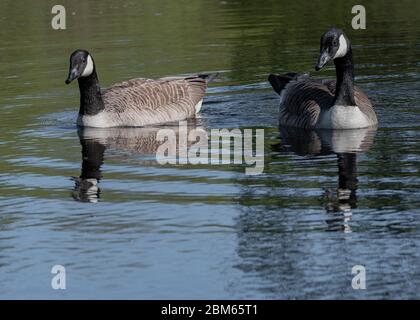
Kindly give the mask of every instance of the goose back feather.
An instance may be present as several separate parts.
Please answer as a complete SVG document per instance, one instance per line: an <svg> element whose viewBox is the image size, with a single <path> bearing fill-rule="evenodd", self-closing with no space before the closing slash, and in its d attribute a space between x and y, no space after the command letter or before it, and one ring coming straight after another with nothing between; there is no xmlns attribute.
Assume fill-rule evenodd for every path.
<svg viewBox="0 0 420 320"><path fill-rule="evenodd" d="M164 78L156 80L146 79L133 79L118 84L104 91L103 96L105 107L103 111L105 117L110 126L140 126L177 121L187 119L192 117L197 113L196 106L200 104L204 96L207 85L206 77L202 76L196 76L183 78L179 77Z"/></svg>

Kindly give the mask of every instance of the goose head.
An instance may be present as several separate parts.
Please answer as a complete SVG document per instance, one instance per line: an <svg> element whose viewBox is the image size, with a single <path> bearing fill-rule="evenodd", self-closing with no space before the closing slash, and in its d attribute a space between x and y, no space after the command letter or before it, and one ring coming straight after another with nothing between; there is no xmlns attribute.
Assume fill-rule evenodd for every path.
<svg viewBox="0 0 420 320"><path fill-rule="evenodd" d="M93 60L91 56L88 51L79 49L73 52L70 57L70 62L69 73L67 78L65 82L67 84L71 83L75 79L89 76L93 73L95 69L95 65Z"/></svg>
<svg viewBox="0 0 420 320"><path fill-rule="evenodd" d="M314 70L318 71L324 67L329 61L346 56L349 51L351 46L350 41L341 29L333 28L323 34L321 38L320 45L320 55L317 63Z"/></svg>

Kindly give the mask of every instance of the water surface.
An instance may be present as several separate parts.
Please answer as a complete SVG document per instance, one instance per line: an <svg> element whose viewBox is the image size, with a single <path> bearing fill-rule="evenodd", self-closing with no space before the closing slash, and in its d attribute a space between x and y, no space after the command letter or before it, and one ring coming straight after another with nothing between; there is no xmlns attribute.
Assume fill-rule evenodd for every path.
<svg viewBox="0 0 420 320"><path fill-rule="evenodd" d="M370 1L365 3L368 12L367 31L350 30L351 6L343 2L269 1L86 1L82 3L63 1L68 13L67 31L55 31L50 28L51 2L2 1L0 5L0 120L2 131L0 137L0 298L54 298L198 299L395 298L420 298L419 159L420 118L419 1ZM76 85L64 86L69 54L76 48L87 48L95 58L102 87L134 77L156 77L204 72L220 72L217 80L211 84L199 119L190 128L265 129L265 169L262 175L246 176L242 165L186 165L160 166L153 155L154 130L121 130L91 133L78 130L75 124L79 95ZM374 102L380 123L378 130L341 133L280 131L277 126L278 98L265 80L270 72L312 72L317 57L320 34L333 25L345 28L354 44L356 81ZM58 291L51 289L51 266L63 264L67 271L67 290ZM352 290L353 265L366 266L367 290ZM315 76L334 77L333 66Z"/></svg>

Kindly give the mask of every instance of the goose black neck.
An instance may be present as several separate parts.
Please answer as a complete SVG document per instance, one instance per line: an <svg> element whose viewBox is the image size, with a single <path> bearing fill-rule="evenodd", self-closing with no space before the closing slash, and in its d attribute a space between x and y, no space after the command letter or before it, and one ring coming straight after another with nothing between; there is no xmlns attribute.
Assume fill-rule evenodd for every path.
<svg viewBox="0 0 420 320"><path fill-rule="evenodd" d="M104 159L105 146L95 140L91 139L86 139L80 138L80 142L82 146L82 163L81 174L80 178L85 179L91 179L93 178L99 180L101 179L101 167L103 163Z"/></svg>
<svg viewBox="0 0 420 320"><path fill-rule="evenodd" d="M342 189L352 190L352 191L357 189L357 185L358 181L357 176L357 157L355 153L341 153L337 154L338 158L339 178L339 188Z"/></svg>
<svg viewBox="0 0 420 320"><path fill-rule="evenodd" d="M336 84L336 91L334 101L334 105L352 106L356 105L354 97L354 68L353 64L352 51L351 46L346 55L343 57L335 59L334 61L336 68L337 83Z"/></svg>
<svg viewBox="0 0 420 320"><path fill-rule="evenodd" d="M80 106L79 115L95 115L104 109L104 104L98 79L95 69L90 76L78 78L79 87L80 91Z"/></svg>
<svg viewBox="0 0 420 320"><path fill-rule="evenodd" d="M356 194L358 182L357 175L357 155L354 153L337 153L338 161L339 184L338 188L339 192L345 190L349 190L350 194L340 200L340 202L349 203L353 209L357 206L357 198Z"/></svg>

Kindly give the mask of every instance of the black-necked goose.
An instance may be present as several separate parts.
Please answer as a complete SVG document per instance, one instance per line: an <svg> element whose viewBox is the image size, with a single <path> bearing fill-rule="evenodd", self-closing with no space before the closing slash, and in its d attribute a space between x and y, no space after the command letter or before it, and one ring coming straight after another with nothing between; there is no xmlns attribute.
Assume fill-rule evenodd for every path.
<svg viewBox="0 0 420 320"><path fill-rule="evenodd" d="M123 82L101 92L93 58L86 50L76 50L70 57L70 67L66 85L78 78L80 93L80 107L77 122L78 126L93 127L136 127L183 120L193 117L200 111L207 84L213 76L207 75L201 75L185 77L168 77L155 80L138 78Z"/></svg>
<svg viewBox="0 0 420 320"><path fill-rule="evenodd" d="M276 92L281 95L280 125L285 126L308 128L337 129L351 129L371 127L377 125L377 117L370 101L360 88L354 86L354 75L351 43L347 36L340 29L332 28L321 37L320 56L315 68L316 72L331 60L334 60L337 80L320 80L312 79L307 75L292 73L281 75L269 75L269 81Z"/></svg>

